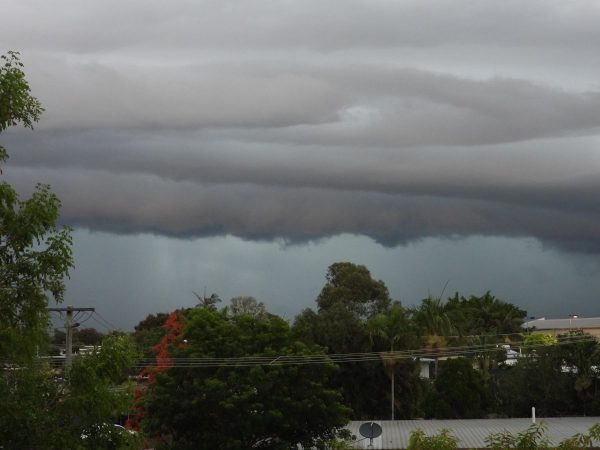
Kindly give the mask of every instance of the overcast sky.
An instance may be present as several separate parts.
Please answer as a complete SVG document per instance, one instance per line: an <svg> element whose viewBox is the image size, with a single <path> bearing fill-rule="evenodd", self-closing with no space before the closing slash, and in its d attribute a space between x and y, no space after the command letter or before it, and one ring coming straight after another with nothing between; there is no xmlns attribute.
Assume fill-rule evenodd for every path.
<svg viewBox="0 0 600 450"><path fill-rule="evenodd" d="M63 201L62 222L74 227L76 267L72 272L66 301L78 306L94 306L111 323L128 329L149 313L195 304L192 292L217 292L225 301L235 295L252 295L288 318L314 303L329 264L343 259L366 265L390 287L392 295L410 306L429 294L438 296L447 281L446 293L481 294L487 290L528 310L530 315L558 317L571 313L600 316L600 5L597 1L531 0L447 0L158 1L0 0L0 52L19 50L33 91L47 109L35 131L10 129L0 139L12 156L2 176L26 195L38 181L48 182Z"/></svg>

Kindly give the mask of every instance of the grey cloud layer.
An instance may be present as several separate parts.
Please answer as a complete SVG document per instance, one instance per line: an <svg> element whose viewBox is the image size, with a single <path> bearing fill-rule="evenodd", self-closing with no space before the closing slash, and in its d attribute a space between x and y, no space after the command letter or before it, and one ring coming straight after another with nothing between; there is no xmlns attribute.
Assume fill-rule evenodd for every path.
<svg viewBox="0 0 600 450"><path fill-rule="evenodd" d="M44 67L46 71L36 69L33 81L48 111L41 129L139 128L143 130L176 128L189 129L232 128L228 134L256 141L324 145L363 146L367 145L401 147L419 145L480 145L555 136L596 133L600 124L600 91L575 92L518 79L500 78L477 80L412 69L383 69L379 67L353 67L350 71L298 66L284 67L251 64L174 67L168 69L112 68L97 64L76 66L66 73L55 60Z"/></svg>
<svg viewBox="0 0 600 450"><path fill-rule="evenodd" d="M7 9L7 20L0 33L0 41L11 42L18 39L29 48L84 53L143 49L157 51L173 48L196 49L200 48L235 49L242 47L275 48L308 48L326 51L360 47L369 48L479 43L498 45L559 46L587 45L600 40L600 31L597 26L600 16L600 8L597 2L585 0L562 1L558 0L508 0L504 2L460 0L453 1L429 0L392 1L386 0L347 0L343 2L315 0L277 2L258 0L234 1L212 0L199 1L182 0L168 4L157 0L119 2L115 0L88 2L65 0L50 3L38 0L16 3Z"/></svg>
<svg viewBox="0 0 600 450"><path fill-rule="evenodd" d="M282 2L240 1L115 2L61 0L57 2L14 2L0 20L0 43L22 51L33 90L47 109L38 130L5 132L1 139L13 156L4 173L25 191L40 179L50 182L64 201L64 221L78 226L127 233L147 231L173 236L234 235L250 239L309 240L342 233L365 234L389 246L428 236L504 235L533 237L571 250L600 252L600 93L594 56L600 53L600 5L590 1L403 1L371 0ZM461 56L456 65L444 51ZM506 63L496 66L495 55Z"/></svg>
<svg viewBox="0 0 600 450"><path fill-rule="evenodd" d="M92 173L85 171L66 171L13 169L14 183L25 192L39 176L49 181L64 203L63 220L72 225L123 233L150 232L180 237L210 236L231 234L248 239L269 240L279 238L294 243L345 233L365 234L385 245L394 245L429 236L457 237L475 234L517 236L534 236L550 244L570 250L600 252L600 209L575 212L565 209L459 198L395 195L373 192L317 189L313 188L272 188L250 185L213 184L205 186L187 182L163 181L153 176L128 174Z"/></svg>

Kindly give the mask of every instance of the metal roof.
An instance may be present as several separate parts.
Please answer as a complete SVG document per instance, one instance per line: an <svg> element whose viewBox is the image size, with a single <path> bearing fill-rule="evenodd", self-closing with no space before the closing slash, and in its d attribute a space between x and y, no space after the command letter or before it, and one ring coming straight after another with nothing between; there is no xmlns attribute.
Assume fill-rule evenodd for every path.
<svg viewBox="0 0 600 450"><path fill-rule="evenodd" d="M373 421L381 426L383 431L380 437L373 439L373 449L403 449L407 448L410 435L413 430L421 429L428 436L437 434L443 429L449 429L452 435L459 439L459 448L480 449L486 447L485 440L490 434L508 431L514 435L523 431L532 425L532 418L518 418L514 419L483 419L461 420L417 420ZM551 444L556 445L565 439L579 433L584 434L594 425L600 423L600 417L573 417L571 418L537 418L537 424L543 423L548 427L545 436L549 439ZM351 421L347 427L351 433L357 437L357 441L352 444L355 449L367 449L371 440L362 438L359 433L359 426L366 421Z"/></svg>
<svg viewBox="0 0 600 450"><path fill-rule="evenodd" d="M533 320L523 323L522 328L532 328L534 327L539 330L564 329L598 328L600 328L600 317L594 317L592 318L575 318L553 319L546 319L542 318Z"/></svg>

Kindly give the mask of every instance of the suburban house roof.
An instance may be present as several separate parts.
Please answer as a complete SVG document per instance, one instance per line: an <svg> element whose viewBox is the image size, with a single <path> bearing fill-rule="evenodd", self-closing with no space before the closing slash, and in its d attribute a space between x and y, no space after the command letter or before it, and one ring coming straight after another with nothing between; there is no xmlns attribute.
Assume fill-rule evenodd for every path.
<svg viewBox="0 0 600 450"><path fill-rule="evenodd" d="M461 420L415 420L373 421L382 427L382 436L373 439L373 449L403 449L407 448L410 435L413 430L421 429L428 436L437 434L443 429L449 429L451 434L459 439L458 448L481 449L486 447L485 440L490 434L508 431L514 435L525 430L532 425L532 418L518 418L514 419L483 419ZM584 434L594 425L600 423L600 417L575 417L570 418L538 418L537 423L547 425L546 435L552 445L557 445L561 441L578 433ZM351 421L347 427L353 435L357 436L357 441L352 444L355 449L364 449L369 448L370 440L362 437L359 432L359 427L366 421Z"/></svg>
<svg viewBox="0 0 600 450"><path fill-rule="evenodd" d="M575 329L596 328L600 328L600 317L585 318L573 317L575 318L553 319L540 318L523 323L522 328L528 329L535 328L539 330L562 329Z"/></svg>

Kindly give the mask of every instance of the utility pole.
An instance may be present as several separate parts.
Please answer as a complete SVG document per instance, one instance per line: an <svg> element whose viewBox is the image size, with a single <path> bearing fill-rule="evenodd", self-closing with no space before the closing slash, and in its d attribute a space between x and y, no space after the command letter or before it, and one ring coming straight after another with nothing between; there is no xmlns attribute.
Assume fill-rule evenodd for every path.
<svg viewBox="0 0 600 450"><path fill-rule="evenodd" d="M66 312L65 326L66 332L65 355L65 371L71 368L72 362L72 347L73 329L78 327L81 324L73 322L74 318L73 312L82 312L86 311L95 312L95 308L77 308L70 305L65 308L48 308L48 311L53 312Z"/></svg>

